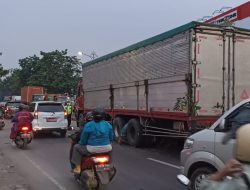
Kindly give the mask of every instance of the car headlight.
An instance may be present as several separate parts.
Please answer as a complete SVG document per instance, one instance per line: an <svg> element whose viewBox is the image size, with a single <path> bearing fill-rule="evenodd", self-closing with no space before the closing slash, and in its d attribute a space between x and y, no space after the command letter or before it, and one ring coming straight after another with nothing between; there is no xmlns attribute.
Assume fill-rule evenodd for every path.
<svg viewBox="0 0 250 190"><path fill-rule="evenodd" d="M186 140L184 144L184 149L191 149L193 147L194 141L193 139L190 138L186 139Z"/></svg>

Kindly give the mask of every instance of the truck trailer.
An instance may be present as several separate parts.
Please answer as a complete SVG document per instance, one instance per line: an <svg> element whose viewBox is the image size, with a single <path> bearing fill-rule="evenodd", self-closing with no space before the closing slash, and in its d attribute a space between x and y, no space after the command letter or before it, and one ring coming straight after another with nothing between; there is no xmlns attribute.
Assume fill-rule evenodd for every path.
<svg viewBox="0 0 250 190"><path fill-rule="evenodd" d="M24 102L30 103L34 101L39 101L44 100L45 94L44 96L45 91L44 93L44 88L39 86L25 86L21 88L21 101Z"/></svg>
<svg viewBox="0 0 250 190"><path fill-rule="evenodd" d="M184 139L192 132L209 126L224 112L242 100L249 98L250 86L250 30L233 27L227 27L196 22L191 22L182 26L145 40L86 63L82 67L82 91L84 102L84 113L96 107L101 107L105 108L113 123L115 136L119 138L123 127L127 129L125 134L129 144L135 146L142 146L146 136L155 138L162 137Z"/></svg>

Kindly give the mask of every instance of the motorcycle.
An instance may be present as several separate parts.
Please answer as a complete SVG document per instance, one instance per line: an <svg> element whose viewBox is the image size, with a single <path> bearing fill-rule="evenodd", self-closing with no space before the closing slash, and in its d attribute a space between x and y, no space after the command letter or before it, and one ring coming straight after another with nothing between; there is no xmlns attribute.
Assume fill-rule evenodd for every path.
<svg viewBox="0 0 250 190"><path fill-rule="evenodd" d="M116 170L112 163L111 157L110 153L101 153L99 154L92 154L88 156L82 158L81 165L81 173L79 174L74 174L74 176L77 182L78 182L85 187L84 188L88 189L95 190L101 189L103 185L107 184L112 180L116 173ZM76 132L68 137L71 139L70 158L70 160L72 171L75 167L71 160L74 144L75 145L78 141L75 140L79 137L79 132Z"/></svg>
<svg viewBox="0 0 250 190"><path fill-rule="evenodd" d="M30 144L33 138L32 124L22 124L18 126L18 130L16 134L16 138L15 136L14 141L17 147L22 149L25 148L26 148L27 144Z"/></svg>
<svg viewBox="0 0 250 190"><path fill-rule="evenodd" d="M4 118L4 115L2 111L0 109L0 130L4 128L3 127L5 126Z"/></svg>

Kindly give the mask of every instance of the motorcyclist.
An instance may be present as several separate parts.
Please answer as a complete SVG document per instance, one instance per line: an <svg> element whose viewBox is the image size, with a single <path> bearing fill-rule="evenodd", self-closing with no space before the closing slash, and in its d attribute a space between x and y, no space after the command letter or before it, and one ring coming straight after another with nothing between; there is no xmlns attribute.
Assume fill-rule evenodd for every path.
<svg viewBox="0 0 250 190"><path fill-rule="evenodd" d="M93 120L93 117L92 112L87 112L84 118L84 123L80 128L80 130L72 134L73 135L75 136L70 139L74 140L74 142L78 143L80 140L81 134L83 130L85 125L89 122Z"/></svg>
<svg viewBox="0 0 250 190"><path fill-rule="evenodd" d="M237 129L236 134L236 148L235 146L236 159L234 159L230 160L222 170L210 176L202 182L200 189L201 190L245 190L250 189L250 150L249 146L250 142L250 124L247 124ZM227 175L233 177L230 179L226 179Z"/></svg>
<svg viewBox="0 0 250 190"><path fill-rule="evenodd" d="M82 131L80 139L79 144L75 145L74 148L72 157L71 161L76 166L73 171L74 173L79 174L81 171L81 165L80 167L82 156L87 156L91 154L98 153L111 152L112 148L113 134L112 126L107 122L103 119L105 119L105 110L101 108L97 108L92 111L93 117L93 121L87 123Z"/></svg>
<svg viewBox="0 0 250 190"><path fill-rule="evenodd" d="M12 119L11 122L13 122L13 127L11 128L10 139L15 139L17 134L19 125L22 124L30 124L30 126L32 126L31 122L32 122L34 117L33 116L29 111L29 106L27 105L22 104L19 106L19 110Z"/></svg>
<svg viewBox="0 0 250 190"><path fill-rule="evenodd" d="M92 112L87 112L84 118L84 124L81 126L79 131L77 131L74 133L70 135L69 136L72 141L72 146L70 150L70 160L72 168L74 168L75 167L73 163L71 162L73 151L73 149L76 143L77 144L80 140L81 134L84 128L85 124L93 120L93 117Z"/></svg>

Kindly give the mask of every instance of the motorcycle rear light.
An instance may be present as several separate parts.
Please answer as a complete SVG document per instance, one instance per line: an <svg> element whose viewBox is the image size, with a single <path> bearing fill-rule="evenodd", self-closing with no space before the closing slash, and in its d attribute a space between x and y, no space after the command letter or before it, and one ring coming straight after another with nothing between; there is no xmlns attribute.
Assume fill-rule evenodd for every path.
<svg viewBox="0 0 250 190"><path fill-rule="evenodd" d="M109 157L107 156L103 156L101 157L94 157L92 158L95 163L99 163L103 164L104 163L108 163L109 161Z"/></svg>
<svg viewBox="0 0 250 190"><path fill-rule="evenodd" d="M38 112L36 112L38 111L34 112L34 119L38 119Z"/></svg>
<svg viewBox="0 0 250 190"><path fill-rule="evenodd" d="M28 131L29 129L29 127L25 126L20 129L23 131Z"/></svg>
<svg viewBox="0 0 250 190"><path fill-rule="evenodd" d="M67 119L67 112L64 112L64 118Z"/></svg>

